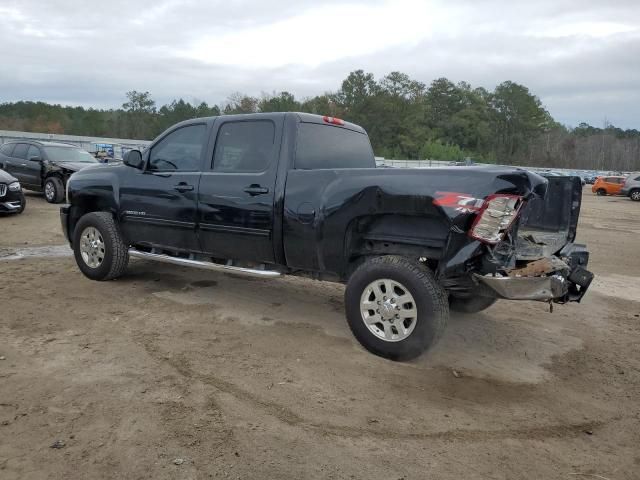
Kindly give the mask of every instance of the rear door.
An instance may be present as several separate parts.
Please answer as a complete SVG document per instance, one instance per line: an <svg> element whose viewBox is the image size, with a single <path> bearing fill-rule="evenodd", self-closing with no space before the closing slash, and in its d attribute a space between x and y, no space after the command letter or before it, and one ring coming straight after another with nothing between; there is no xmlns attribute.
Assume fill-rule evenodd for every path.
<svg viewBox="0 0 640 480"><path fill-rule="evenodd" d="M13 150L12 155L5 160L5 170L18 179L22 183L26 183L24 175L24 169L26 166L26 157L29 145L24 143L18 143Z"/></svg>
<svg viewBox="0 0 640 480"><path fill-rule="evenodd" d="M9 143L0 145L0 167L4 170L9 171L7 166L10 162L12 153L14 149L15 145L14 143Z"/></svg>
<svg viewBox="0 0 640 480"><path fill-rule="evenodd" d="M618 177L613 177L611 180L611 193L614 194L620 194L622 188L624 184L624 178Z"/></svg>
<svg viewBox="0 0 640 480"><path fill-rule="evenodd" d="M197 190L207 139L208 124L202 122L177 126L155 142L145 154L146 164L144 170L130 169L120 191L120 215L123 232L130 243L175 251L199 251L199 245L196 233Z"/></svg>
<svg viewBox="0 0 640 480"><path fill-rule="evenodd" d="M274 261L273 229L274 215L274 190L276 178L277 162L284 119L283 115L266 115L261 118L250 117L245 120L218 118L214 127L215 143L213 153L200 181L198 218L201 249L218 258L248 260L269 263Z"/></svg>

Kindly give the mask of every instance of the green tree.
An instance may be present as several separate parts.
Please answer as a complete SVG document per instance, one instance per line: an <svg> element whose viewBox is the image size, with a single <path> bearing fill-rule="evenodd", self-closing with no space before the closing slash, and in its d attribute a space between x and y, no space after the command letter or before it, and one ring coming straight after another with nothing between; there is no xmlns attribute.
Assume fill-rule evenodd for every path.
<svg viewBox="0 0 640 480"><path fill-rule="evenodd" d="M498 157L510 162L530 141L554 124L549 114L544 108L538 98L530 93L526 87L510 81L506 81L496 87L490 98L490 105L494 112L494 132L497 142L496 149Z"/></svg>
<svg viewBox="0 0 640 480"><path fill-rule="evenodd" d="M126 93L127 102L123 103L122 107L126 114L125 117L128 129L127 132L129 137L135 139L142 139L149 138L156 131L155 118L156 111L155 102L148 91L144 92L140 92L133 90Z"/></svg>

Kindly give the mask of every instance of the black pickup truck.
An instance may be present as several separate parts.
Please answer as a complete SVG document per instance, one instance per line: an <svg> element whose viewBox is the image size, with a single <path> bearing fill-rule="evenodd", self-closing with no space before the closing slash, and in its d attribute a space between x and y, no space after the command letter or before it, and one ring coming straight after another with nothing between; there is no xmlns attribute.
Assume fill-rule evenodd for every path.
<svg viewBox="0 0 640 480"><path fill-rule="evenodd" d="M562 303L581 300L594 276L586 270L588 251L574 242L581 200L581 181L574 177L544 177L516 168L460 167L425 169L377 168L367 133L360 127L340 119L300 113L270 113L193 119L173 126L158 137L144 152L130 151L121 165L103 165L76 172L67 183L67 204L61 208L61 222L81 271L92 280L109 280L124 274L130 257L266 277L288 274L346 283L345 302L347 321L356 338L372 353L401 361L418 356L441 336L451 310L474 313L487 308L498 299L527 300Z"/></svg>

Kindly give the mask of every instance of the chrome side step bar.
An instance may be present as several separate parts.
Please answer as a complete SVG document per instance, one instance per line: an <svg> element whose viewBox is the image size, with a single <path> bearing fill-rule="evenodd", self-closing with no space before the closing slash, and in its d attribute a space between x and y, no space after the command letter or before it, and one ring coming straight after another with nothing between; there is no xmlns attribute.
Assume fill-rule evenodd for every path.
<svg viewBox="0 0 640 480"><path fill-rule="evenodd" d="M161 254L151 253L141 251L130 247L129 252L130 257L156 261L182 266L194 267L199 268L230 273L240 274L265 278L273 278L281 276L280 272L269 270L265 270L253 269L228 265L222 265L210 262L170 256Z"/></svg>

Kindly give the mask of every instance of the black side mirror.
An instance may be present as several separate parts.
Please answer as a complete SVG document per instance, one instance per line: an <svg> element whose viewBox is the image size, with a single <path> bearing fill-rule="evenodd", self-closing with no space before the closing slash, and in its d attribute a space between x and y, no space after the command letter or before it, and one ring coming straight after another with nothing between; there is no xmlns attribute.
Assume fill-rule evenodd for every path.
<svg viewBox="0 0 640 480"><path fill-rule="evenodd" d="M144 165L142 157L142 153L138 150L134 149L129 151L124 154L123 163L133 168L142 169Z"/></svg>
<svg viewBox="0 0 640 480"><path fill-rule="evenodd" d="M38 156L33 156L28 159L31 161L42 162L42 158Z"/></svg>

